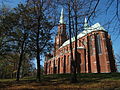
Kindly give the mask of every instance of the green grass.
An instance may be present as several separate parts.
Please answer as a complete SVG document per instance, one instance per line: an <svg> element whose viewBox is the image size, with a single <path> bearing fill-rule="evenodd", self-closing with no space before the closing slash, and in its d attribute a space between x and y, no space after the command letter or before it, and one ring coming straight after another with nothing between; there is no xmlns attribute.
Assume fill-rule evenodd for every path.
<svg viewBox="0 0 120 90"><path fill-rule="evenodd" d="M51 90L53 90L57 88L58 90L60 89L64 90L62 89L84 89L95 90L93 89L98 90L110 90L108 89L112 90L117 89L115 90L120 90L120 73L98 73L100 74L96 73L90 73L86 74L77 74L77 76L78 82L76 83L70 83L71 74L60 74L46 75L42 75L41 77L42 81L40 82L36 82L35 77L27 77L23 78L18 82L15 81L15 79L0 79L0 88L4 88L8 89L6 88L19 89L32 89L30 88L37 89L41 89L41 88L46 90L48 88Z"/></svg>

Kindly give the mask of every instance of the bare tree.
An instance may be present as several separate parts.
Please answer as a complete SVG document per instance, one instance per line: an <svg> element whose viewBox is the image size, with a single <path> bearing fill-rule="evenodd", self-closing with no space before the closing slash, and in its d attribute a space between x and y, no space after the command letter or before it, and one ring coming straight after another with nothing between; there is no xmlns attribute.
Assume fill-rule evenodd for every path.
<svg viewBox="0 0 120 90"><path fill-rule="evenodd" d="M96 13L96 9L99 3L99 0L93 0L89 1L89 0L84 1L80 0L67 0L66 2L64 1L60 1L58 0L59 4L61 4L65 9L66 7L67 12L66 10L67 17L65 18L68 18L69 22L68 20L68 29L70 44L71 58L71 62L72 66L71 67L73 75L71 79L71 82L76 82L77 80L76 75L77 71L76 73L77 65L77 37L78 33L82 31L83 29L83 23L84 25L83 19L86 17L88 17L88 20L86 21L90 21L90 18ZM73 49L72 42L73 44L72 37L74 38L75 47L74 47L75 49L73 53Z"/></svg>

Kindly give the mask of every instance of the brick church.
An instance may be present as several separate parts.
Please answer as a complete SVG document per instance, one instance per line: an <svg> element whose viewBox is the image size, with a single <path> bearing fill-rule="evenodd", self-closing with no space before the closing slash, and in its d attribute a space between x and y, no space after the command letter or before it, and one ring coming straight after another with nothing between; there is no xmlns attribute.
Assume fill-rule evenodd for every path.
<svg viewBox="0 0 120 90"><path fill-rule="evenodd" d="M106 30L98 23L95 24L91 26L88 26L86 18L84 24L84 29L82 32L78 34L77 39L78 39L77 44L77 51L78 55L77 62L77 73L105 73L116 72L115 61L113 53L112 45L111 41L110 36ZM63 9L62 9L60 18L60 22L58 26L58 30L55 38L54 49L53 54L47 54L45 58L44 67L45 74L57 74L70 73L72 72L71 65L70 48L70 42L68 38L67 39L66 30L66 26L64 22L64 20ZM72 42L73 52L74 53L75 40L74 36L72 39L71 37Z"/></svg>

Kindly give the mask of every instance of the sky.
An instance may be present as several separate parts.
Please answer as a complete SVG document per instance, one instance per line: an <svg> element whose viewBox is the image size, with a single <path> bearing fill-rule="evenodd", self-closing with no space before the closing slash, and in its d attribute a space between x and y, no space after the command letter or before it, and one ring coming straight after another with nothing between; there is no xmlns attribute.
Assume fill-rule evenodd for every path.
<svg viewBox="0 0 120 90"><path fill-rule="evenodd" d="M100 0L100 2L97 8L97 11L98 9L99 13L98 12L95 19L93 19L92 23L94 24L98 22L99 23L106 29L111 36L111 38L113 46L114 54L118 53L119 55L120 51L120 44L119 46L120 42L120 34L119 36L120 32L119 33L120 30L120 28L118 32L118 29L115 25L116 21L110 23L112 24L109 25L109 29L108 26L108 24L105 24L110 20L111 20L115 12L115 4L114 2L111 6L111 8L109 8L108 12L105 12L104 10L108 4L106 1L108 0ZM24 0L9 0L9 2L4 3L6 4L12 8L12 7L16 7L19 2L23 3L24 2L26 1ZM6 0L0 0L0 3L3 3L1 2ZM43 65L43 62L42 63Z"/></svg>
<svg viewBox="0 0 120 90"><path fill-rule="evenodd" d="M0 4L4 2L5 4L11 7L16 7L18 3L22 2L21 3L25 2L25 0L0 0Z"/></svg>
<svg viewBox="0 0 120 90"><path fill-rule="evenodd" d="M106 3L107 0L101 0L99 4L97 9L102 11L98 14L98 15L93 22L95 23L98 22L106 29L111 36L111 38L113 45L114 53L120 53L120 44L119 46L120 40L120 34L119 30L120 32L120 27L118 27L118 25L115 26L116 21L111 22L110 26L108 29L108 24L106 25L107 22L111 20L114 15L116 8L115 10L116 5L114 2L111 6L111 8L109 8L108 12L105 12L104 10L107 5L107 1Z"/></svg>

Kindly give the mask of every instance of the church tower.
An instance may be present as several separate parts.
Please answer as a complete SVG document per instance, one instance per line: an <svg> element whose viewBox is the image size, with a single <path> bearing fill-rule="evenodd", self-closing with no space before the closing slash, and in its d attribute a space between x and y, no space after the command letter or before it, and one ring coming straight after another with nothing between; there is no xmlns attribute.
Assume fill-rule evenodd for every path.
<svg viewBox="0 0 120 90"><path fill-rule="evenodd" d="M58 27L58 31L56 36L55 39L55 50L54 48L55 51L54 56L56 56L56 52L60 47L67 39L66 30L66 26L64 22L64 12L62 7L60 19Z"/></svg>

